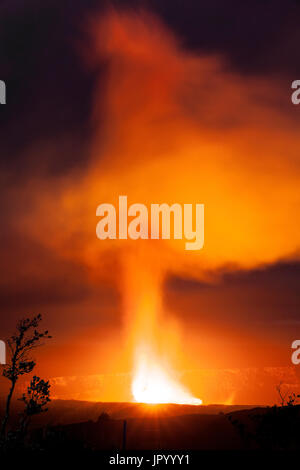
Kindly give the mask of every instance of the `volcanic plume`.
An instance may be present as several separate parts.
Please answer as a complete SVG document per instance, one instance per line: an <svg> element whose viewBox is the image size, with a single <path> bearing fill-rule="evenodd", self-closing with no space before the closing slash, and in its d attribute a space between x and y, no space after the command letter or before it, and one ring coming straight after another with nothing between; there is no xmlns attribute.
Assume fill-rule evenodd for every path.
<svg viewBox="0 0 300 470"><path fill-rule="evenodd" d="M300 237L296 225L299 196L298 130L291 117L273 103L280 93L277 84L255 77L250 78L229 72L224 58L215 56L201 56L186 50L177 37L155 17L147 12L109 10L106 15L88 22L91 47L85 52L85 66L105 68L93 97L91 159L87 170L53 182L32 181L31 187L23 188L31 200L30 211L20 214L18 222L22 231L46 244L66 258L77 259L87 267L93 283L108 280L119 287L124 313L124 343L127 353L132 355L135 376L151 374L162 384L166 376L180 396L179 402L194 401L193 397L177 383L172 371L184 364L184 349L178 323L163 308L163 284L169 273L185 274L192 278L214 280L224 266L244 269L272 262L295 254L299 251ZM104 202L117 205L118 195L127 195L129 203L203 203L205 207L205 248L198 252L185 252L183 240L113 240L99 241L96 237L96 207ZM138 385L134 382L134 393L139 396ZM147 393L148 384L141 385ZM173 401L171 393L165 400Z"/></svg>

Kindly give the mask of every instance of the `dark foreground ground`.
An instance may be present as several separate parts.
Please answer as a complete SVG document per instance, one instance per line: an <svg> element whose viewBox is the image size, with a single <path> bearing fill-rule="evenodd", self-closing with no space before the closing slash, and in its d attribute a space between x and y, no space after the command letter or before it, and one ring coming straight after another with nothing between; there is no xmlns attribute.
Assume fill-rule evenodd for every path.
<svg viewBox="0 0 300 470"><path fill-rule="evenodd" d="M40 453L49 453L53 455L58 451L73 455L77 453L99 453L107 459L125 452L153 451L163 454L171 450L181 454L203 451L208 456L211 451L219 453L241 452L266 451L300 451L300 406L282 407L264 407L252 408L248 406L227 406L215 405L205 406L165 405L149 405L129 403L96 403L69 401L53 401L50 406L48 412L41 415L33 422L25 443L26 452L34 450ZM19 410L15 409L13 419L13 427L17 426ZM13 438L10 445L14 449L16 442Z"/></svg>

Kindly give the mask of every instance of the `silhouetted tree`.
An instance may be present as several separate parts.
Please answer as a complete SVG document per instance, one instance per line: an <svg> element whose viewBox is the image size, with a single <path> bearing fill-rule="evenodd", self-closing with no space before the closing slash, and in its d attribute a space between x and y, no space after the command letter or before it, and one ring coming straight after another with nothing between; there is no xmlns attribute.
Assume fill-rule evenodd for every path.
<svg viewBox="0 0 300 470"><path fill-rule="evenodd" d="M23 439L26 434L32 416L48 411L47 405L50 401L50 386L49 381L45 381L36 376L34 376L31 381L29 386L27 388L27 392L23 394L19 400L24 402L25 405L23 415L20 424L20 434Z"/></svg>
<svg viewBox="0 0 300 470"><path fill-rule="evenodd" d="M17 381L22 376L31 372L35 366L35 362L31 357L31 351L42 345L44 339L51 338L48 334L48 331L39 332L38 328L43 316L39 314L31 319L28 318L20 320L17 325L15 334L7 341L9 356L9 360L8 364L4 366L3 376L8 379L11 383L10 389L7 397L4 417L2 423L0 437L0 441L5 440L7 424L9 419L11 402Z"/></svg>
<svg viewBox="0 0 300 470"><path fill-rule="evenodd" d="M283 450L299 450L300 444L300 431L299 427L300 409L299 401L300 395L293 392L283 390L282 381L276 387L279 397L280 406L276 405L262 409L259 412L249 415L254 425L254 429L248 428L238 419L234 419L232 415L228 416L229 420L236 429L240 436L243 440L246 447L250 447L254 445L254 447L262 449Z"/></svg>
<svg viewBox="0 0 300 470"><path fill-rule="evenodd" d="M293 392L292 393L288 390L285 392L283 392L282 387L282 382L280 382L279 385L276 386L276 389L280 398L280 404L282 407L285 406L293 406L297 405L299 401L300 395Z"/></svg>

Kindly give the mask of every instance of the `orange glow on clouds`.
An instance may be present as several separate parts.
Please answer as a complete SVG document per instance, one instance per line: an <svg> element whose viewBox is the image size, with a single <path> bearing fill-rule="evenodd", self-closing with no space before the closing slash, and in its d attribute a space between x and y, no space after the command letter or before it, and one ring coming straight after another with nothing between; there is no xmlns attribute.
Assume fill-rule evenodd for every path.
<svg viewBox="0 0 300 470"><path fill-rule="evenodd" d="M34 181L26 191L32 192L34 211L18 215L20 228L65 257L78 260L86 266L93 281L108 280L118 286L123 300L124 324L124 343L127 353L133 356L133 370L137 373L132 385L135 399L185 402L193 399L166 371L179 369L187 365L179 325L162 308L163 282L168 273L180 273L199 279L206 277L209 270L220 269L227 265L248 268L299 253L300 233L297 227L300 207L298 150L299 146L298 128L287 115L268 103L279 92L276 85L257 78L245 78L228 72L220 57L203 57L185 51L174 36L151 15L111 11L103 18L90 23L94 40L94 50L89 53L90 63L108 63L104 98L102 80L95 94L93 115L94 137L91 148L92 160L85 174L76 174L53 185ZM128 195L128 203L203 203L205 207L205 248L196 254L184 251L184 240L98 241L95 233L96 223L95 210L100 203L108 202L116 205L120 194ZM114 349L116 368L122 355L113 348L108 348L110 354ZM201 331L196 331L193 342L201 343ZM157 389L165 383L163 397L158 397ZM149 351L146 357L140 354L140 349Z"/></svg>
<svg viewBox="0 0 300 470"><path fill-rule="evenodd" d="M233 263L245 267L271 262L299 252L300 236L295 226L298 214L299 194L298 128L288 115L268 104L278 92L276 85L261 79L240 77L227 71L219 58L196 56L182 49L175 37L150 15L112 12L92 25L95 47L92 55L94 62L109 61L104 97L102 80L95 94L93 115L94 137L92 144L92 162L86 174L74 174L58 183L56 189L38 186L40 198L35 200L37 211L20 219L23 228L68 256L78 258L99 272L99 264L107 253L115 252L119 260L138 245L165 268L175 272L186 272L198 278L207 270ZM94 234L97 221L95 210L100 203L107 202L117 205L120 194L128 195L128 203L203 203L205 207L205 246L201 252L186 254L183 240L158 241L154 243L144 240L131 244L127 241L99 241Z"/></svg>

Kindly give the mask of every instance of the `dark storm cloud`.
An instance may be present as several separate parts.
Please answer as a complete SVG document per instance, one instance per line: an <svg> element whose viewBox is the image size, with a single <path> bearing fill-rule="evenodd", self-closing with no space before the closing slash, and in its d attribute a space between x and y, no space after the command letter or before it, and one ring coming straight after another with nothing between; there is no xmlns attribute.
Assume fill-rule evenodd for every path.
<svg viewBox="0 0 300 470"><path fill-rule="evenodd" d="M246 73L272 73L296 76L300 71L299 62L296 58L300 35L299 27L300 9L299 1L291 0L286 1L280 0L267 1L253 0L247 0L242 2L238 0L211 0L207 1L191 0L166 1L150 0L149 4L153 5L155 9L177 32L182 38L186 46L195 49L215 53L224 54L233 66Z"/></svg>
<svg viewBox="0 0 300 470"><path fill-rule="evenodd" d="M75 263L60 259L56 254L47 249L42 245L27 238L20 234L14 233L1 233L0 240L1 246L5 246L7 250L1 250L0 255L0 261L3 275L0 284L0 307L2 311L9 310L16 307L27 307L43 303L67 302L71 300L78 301L86 297L91 293L91 289L86 280L84 270Z"/></svg>
<svg viewBox="0 0 300 470"><path fill-rule="evenodd" d="M246 271L240 271L224 273L216 283L209 283L177 277L169 278L166 284L165 297L167 303L176 310L177 296L186 299L185 313L186 321L203 321L203 317L209 318L210 322L232 323L245 327L255 327L259 324L266 328L276 327L284 324L293 328L300 323L300 299L299 295L300 275L300 262L292 261L275 263L263 268Z"/></svg>
<svg viewBox="0 0 300 470"><path fill-rule="evenodd" d="M142 6L159 15L168 26L179 36L186 48L198 51L224 55L231 66L235 67L238 71L248 74L273 74L285 77L296 76L300 73L300 66L297 57L297 45L300 39L299 21L300 15L300 0L274 0L270 1L252 0L246 0L242 2L238 0L162 0L133 0L129 1L119 0L109 3L119 7L128 5L137 10Z"/></svg>
<svg viewBox="0 0 300 470"><path fill-rule="evenodd" d="M1 332L11 329L17 320L24 315L41 312L48 312L48 321L55 322L60 322L60 309L64 308L64 314L70 318L69 324L66 328L72 329L81 317L86 319L87 324L90 320L94 308L93 303L98 306L97 322L106 322L106 309L113 309L118 312L118 293L111 286L100 284L94 284L89 277L85 269L79 264L73 261L63 259L55 253L41 244L28 238L12 229L8 230L3 229L0 236L0 264L1 268L0 287L0 304ZM81 314L74 318L74 311L75 307ZM113 316L111 322L115 322Z"/></svg>
<svg viewBox="0 0 300 470"><path fill-rule="evenodd" d="M26 170L36 173L41 169L55 174L66 171L75 166L86 163L88 150L90 105L93 79L93 73L86 73L75 41L79 41L82 4L76 9L65 3L62 8L61 2L42 2L32 1L27 3L16 2L12 5L2 6L0 28L0 54L1 78L5 80L7 85L7 105L1 108L1 125L0 129L1 151L1 161L3 169L11 169L16 176L26 176ZM55 142L56 150L51 155L43 150L51 140ZM35 150L33 143L40 146Z"/></svg>

